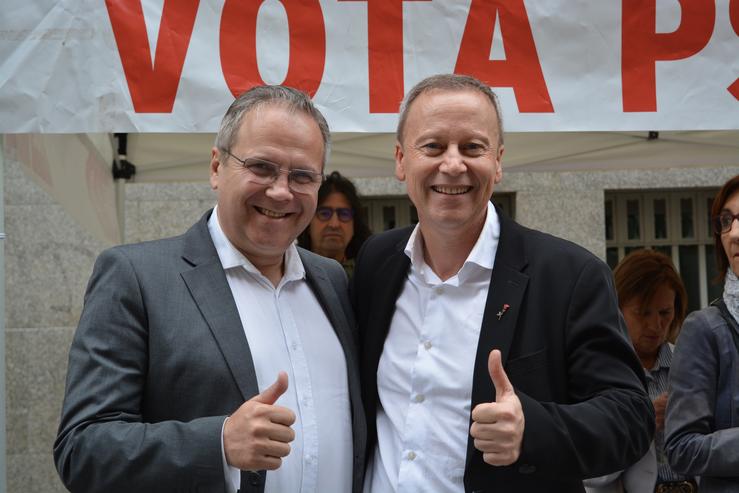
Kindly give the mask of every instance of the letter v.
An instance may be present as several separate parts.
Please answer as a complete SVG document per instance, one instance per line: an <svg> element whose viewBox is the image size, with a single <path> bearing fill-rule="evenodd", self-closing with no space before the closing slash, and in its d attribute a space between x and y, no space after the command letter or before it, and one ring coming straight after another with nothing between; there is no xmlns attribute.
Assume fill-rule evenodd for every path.
<svg viewBox="0 0 739 493"><path fill-rule="evenodd" d="M137 0L105 0L134 109L138 113L170 113L173 107L200 0L164 0L163 8L154 61L152 62L141 1Z"/></svg>

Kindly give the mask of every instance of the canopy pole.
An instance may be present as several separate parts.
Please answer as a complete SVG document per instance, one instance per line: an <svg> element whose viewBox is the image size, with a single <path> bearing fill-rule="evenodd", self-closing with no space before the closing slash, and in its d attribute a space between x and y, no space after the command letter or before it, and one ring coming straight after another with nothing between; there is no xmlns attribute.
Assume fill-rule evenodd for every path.
<svg viewBox="0 0 739 493"><path fill-rule="evenodd" d="M2 135L0 133L0 491L7 491L7 470L6 451L7 447L6 436L6 399L5 370L6 366L5 349L5 294L4 247L5 243L4 214L4 156Z"/></svg>

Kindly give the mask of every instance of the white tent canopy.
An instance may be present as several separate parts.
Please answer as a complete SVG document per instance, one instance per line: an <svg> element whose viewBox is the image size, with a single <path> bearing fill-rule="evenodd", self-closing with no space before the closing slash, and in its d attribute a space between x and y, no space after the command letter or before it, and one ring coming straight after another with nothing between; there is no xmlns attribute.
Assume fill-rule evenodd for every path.
<svg viewBox="0 0 739 493"><path fill-rule="evenodd" d="M657 138L649 139L649 132L523 132L506 134L503 167L508 171L561 171L726 166L739 166L739 131L676 131L672 132L659 132ZM135 178L136 182L195 181L207 179L207 167L215 134L128 134L128 160L136 165L137 171ZM387 177L393 175L394 135L387 133L334 133L328 170L337 170L350 177Z"/></svg>

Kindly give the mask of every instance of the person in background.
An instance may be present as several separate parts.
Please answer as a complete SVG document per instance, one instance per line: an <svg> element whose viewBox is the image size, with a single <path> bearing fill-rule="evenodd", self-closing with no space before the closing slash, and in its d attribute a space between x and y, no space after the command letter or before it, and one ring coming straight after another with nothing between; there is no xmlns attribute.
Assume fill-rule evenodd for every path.
<svg viewBox="0 0 739 493"><path fill-rule="evenodd" d="M723 295L708 307L690 314L684 322L676 347L669 380L669 396L665 418L665 448L672 469L682 474L699 476L700 493L739 492L739 281L739 174L725 183L714 200L711 211L711 220L719 276L724 284Z"/></svg>
<svg viewBox="0 0 739 493"><path fill-rule="evenodd" d="M299 236L298 245L320 255L337 260L343 266L349 277L353 274L354 266L354 260L361 246L371 233L369 228L360 213L361 205L355 187L351 181L343 176L335 170L325 180L318 191L318 206L309 227Z"/></svg>
<svg viewBox="0 0 739 493"><path fill-rule="evenodd" d="M664 413L667 400L668 375L672 359L673 344L686 313L687 297L685 287L670 258L662 253L653 250L641 249L627 255L617 266L614 271L615 284L620 308L623 314L631 341L644 369L647 382L647 389L655 410L656 420L656 429L653 449L637 463L621 472L586 481L587 490L592 493L622 492L637 493L646 493L654 491L661 493L695 491L696 484L693 479L677 473L670 468L664 450Z"/></svg>

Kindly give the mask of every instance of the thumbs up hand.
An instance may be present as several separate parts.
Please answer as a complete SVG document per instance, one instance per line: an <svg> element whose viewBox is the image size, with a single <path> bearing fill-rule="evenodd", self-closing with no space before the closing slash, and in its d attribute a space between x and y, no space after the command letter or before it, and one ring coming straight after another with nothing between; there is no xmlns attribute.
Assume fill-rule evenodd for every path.
<svg viewBox="0 0 739 493"><path fill-rule="evenodd" d="M294 412L287 408L274 405L277 400L288 388L288 375L284 372L280 372L275 382L261 393L241 405L225 422L223 433L223 445L227 463L232 466L242 470L275 470L281 466L282 458L290 453L290 443L296 435L290 427L296 420Z"/></svg>
<svg viewBox="0 0 739 493"><path fill-rule="evenodd" d="M488 363L489 374L496 390L496 397L495 402L479 404L472 410L472 417L473 423L469 432L474 440L475 447L482 452L484 461L490 465L499 466L509 465L518 460L520 454L524 428L524 417L520 401L502 366L500 351L496 349L490 352Z"/></svg>

